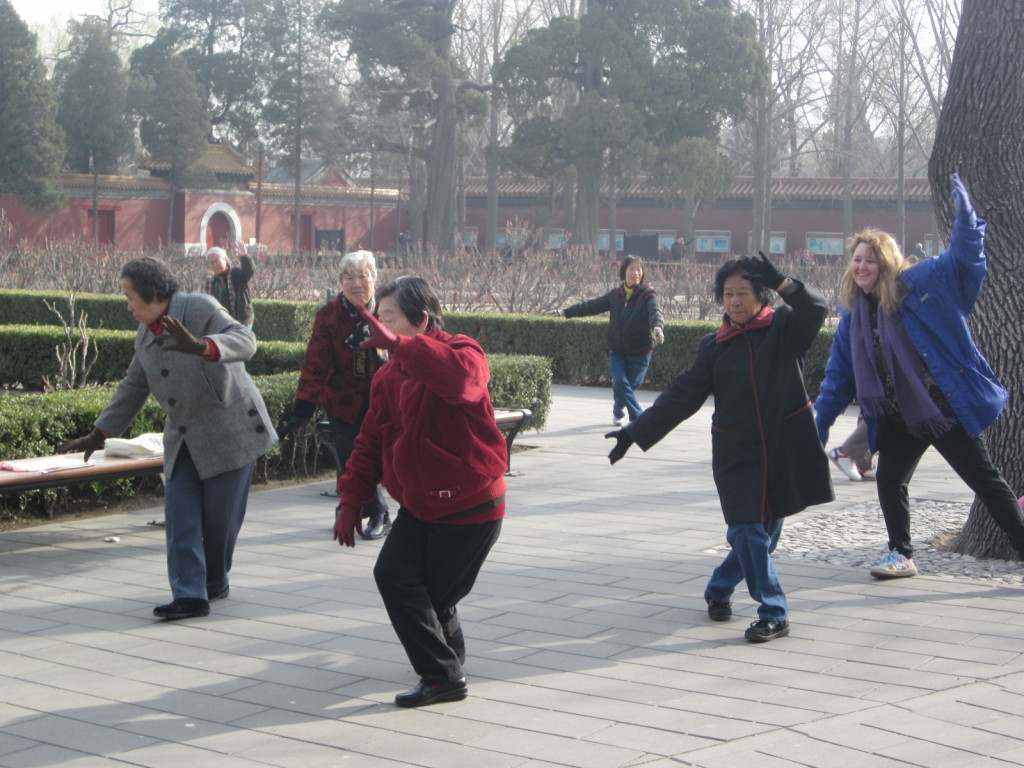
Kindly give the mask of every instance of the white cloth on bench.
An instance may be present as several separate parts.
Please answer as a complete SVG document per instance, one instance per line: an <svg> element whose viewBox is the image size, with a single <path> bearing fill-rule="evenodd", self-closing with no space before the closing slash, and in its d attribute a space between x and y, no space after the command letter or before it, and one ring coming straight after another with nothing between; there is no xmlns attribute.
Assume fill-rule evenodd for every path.
<svg viewBox="0 0 1024 768"><path fill-rule="evenodd" d="M112 457L143 458L153 458L162 456L164 451L162 434L156 433L146 433L131 439L115 438L108 438L104 445L104 455Z"/></svg>

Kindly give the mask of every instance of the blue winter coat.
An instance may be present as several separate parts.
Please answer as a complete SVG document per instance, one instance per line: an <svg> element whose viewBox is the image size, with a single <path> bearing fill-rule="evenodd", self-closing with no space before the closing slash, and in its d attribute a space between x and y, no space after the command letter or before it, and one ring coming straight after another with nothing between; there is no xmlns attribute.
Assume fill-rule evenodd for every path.
<svg viewBox="0 0 1024 768"><path fill-rule="evenodd" d="M910 339L939 386L962 426L973 437L980 435L1001 413L1007 402L1007 392L977 347L968 326L968 319L982 287L987 270L984 246L985 222L979 219L974 227L960 220L955 223L949 248L939 256L921 262L902 273L901 278L906 292L899 311ZM855 399L856 390L850 343L851 314L844 310L834 338L820 394L815 405L819 434L824 441L837 416ZM877 450L877 418L867 418L869 443L872 452Z"/></svg>

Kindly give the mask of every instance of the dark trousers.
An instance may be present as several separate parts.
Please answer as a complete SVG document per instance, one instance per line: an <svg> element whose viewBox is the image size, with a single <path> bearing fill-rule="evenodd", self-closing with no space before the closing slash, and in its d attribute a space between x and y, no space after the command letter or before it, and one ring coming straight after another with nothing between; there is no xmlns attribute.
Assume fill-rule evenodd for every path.
<svg viewBox="0 0 1024 768"><path fill-rule="evenodd" d="M993 465L981 438L971 438L959 423L938 438L923 440L910 435L899 420L884 416L879 422L876 479L879 498L888 533L890 549L895 549L908 558L913 556L910 531L909 483L925 450L932 444L958 475L978 496L997 524L1007 535L1015 549L1024 557L1024 519L1017 498L1000 473Z"/></svg>
<svg viewBox="0 0 1024 768"><path fill-rule="evenodd" d="M168 573L173 597L205 599L228 588L234 547L245 515L255 462L202 480L185 443L178 454L172 476L167 478L165 485L165 526Z"/></svg>
<svg viewBox="0 0 1024 768"><path fill-rule="evenodd" d="M392 625L415 670L425 684L453 681L464 677L462 666L465 655L465 645L456 606L471 590L482 566L501 529L501 520L471 525L448 525L423 522L401 507L390 533L384 541L374 569L374 577Z"/></svg>
<svg viewBox="0 0 1024 768"><path fill-rule="evenodd" d="M360 429L360 424L352 424L333 417L329 417L329 423L333 442L340 466L340 474L344 474L346 463L354 448L354 443ZM366 502L361 511L361 517L366 518L388 512L388 505L378 484L373 498Z"/></svg>

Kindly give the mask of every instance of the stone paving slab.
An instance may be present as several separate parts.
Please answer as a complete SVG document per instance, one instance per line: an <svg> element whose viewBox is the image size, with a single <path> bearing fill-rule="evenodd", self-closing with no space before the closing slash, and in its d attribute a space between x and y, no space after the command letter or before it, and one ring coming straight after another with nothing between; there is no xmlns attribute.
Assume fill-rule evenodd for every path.
<svg viewBox="0 0 1024 768"><path fill-rule="evenodd" d="M231 595L202 620L154 622L151 608L167 599L162 530L147 523L163 514L155 509L0 533L0 768L139 766L437 768L613 768L839 766L1024 766L1024 586L928 576L878 583L862 570L781 558L776 562L791 602L793 635L761 646L745 642L741 630L757 616L752 600L737 592L732 622L712 623L706 617L702 588L721 555L725 530L711 478L708 406L646 454L635 449L615 467L609 467L610 391L557 386L548 430L519 437L530 450L514 455L505 527L472 595L460 607L467 635L469 699L412 711L393 707L393 696L416 682L372 585L372 567L379 543L360 541L354 550L342 550L331 539L332 501L320 496L327 481L254 493L235 557ZM913 498L970 502L970 492L930 450L911 485ZM803 514L829 515L874 496L872 484L849 482L834 472L838 500ZM856 423L852 414L842 416L832 434L845 435ZM875 541L857 544L885 549L881 523Z"/></svg>

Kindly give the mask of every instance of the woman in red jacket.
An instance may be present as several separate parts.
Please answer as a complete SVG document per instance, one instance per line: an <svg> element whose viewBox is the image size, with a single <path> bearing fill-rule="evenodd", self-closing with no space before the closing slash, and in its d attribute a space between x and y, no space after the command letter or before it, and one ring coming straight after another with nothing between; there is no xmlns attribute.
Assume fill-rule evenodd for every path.
<svg viewBox="0 0 1024 768"><path fill-rule="evenodd" d="M360 509L380 481L401 507L378 557L373 574L393 626L421 682L413 689L394 698L398 706L413 707L466 698L467 688L463 671L465 645L456 606L471 591L478 573L499 534L505 510L506 443L496 425L488 388L490 375L486 356L477 342L467 336L444 333L439 301L422 277L402 277L382 287L377 294L379 320L363 307L359 308L372 335L363 345L388 350L390 359L373 378L369 409L338 487L341 498L333 538L352 547L361 524Z"/></svg>

